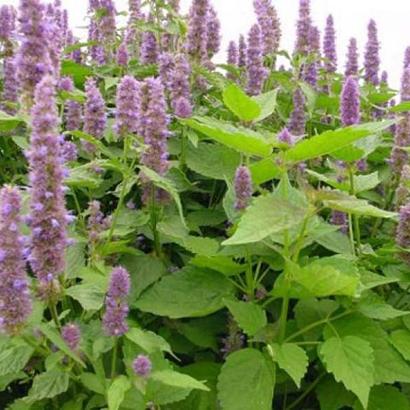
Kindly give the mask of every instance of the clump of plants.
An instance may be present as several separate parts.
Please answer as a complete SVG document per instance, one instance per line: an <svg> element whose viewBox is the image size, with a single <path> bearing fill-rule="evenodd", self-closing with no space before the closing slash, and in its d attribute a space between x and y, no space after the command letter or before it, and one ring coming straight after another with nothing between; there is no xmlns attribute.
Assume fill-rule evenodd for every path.
<svg viewBox="0 0 410 410"><path fill-rule="evenodd" d="M226 65L214 62L220 47L220 22L210 0L193 0L188 16L182 16L176 0L129 0L129 11L117 10L113 0L89 0L87 40L75 38L59 1L21 0L18 10L4 4L0 9L0 39L3 70L0 105L0 408L15 410L63 409L156 410L384 409L405 410L410 408L410 201L410 49L406 51L401 90L393 90L381 68L376 22L369 21L367 46L360 58L355 38L349 41L344 70L338 71L335 22L329 15L322 35L311 16L309 0L301 0L294 51L281 50L280 20L271 0L254 0L256 19L248 34L229 44Z"/></svg>

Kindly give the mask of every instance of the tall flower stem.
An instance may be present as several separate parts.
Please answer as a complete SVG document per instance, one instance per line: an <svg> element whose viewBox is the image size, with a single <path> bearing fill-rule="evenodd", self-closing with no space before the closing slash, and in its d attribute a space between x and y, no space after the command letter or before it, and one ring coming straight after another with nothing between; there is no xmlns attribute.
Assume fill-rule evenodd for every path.
<svg viewBox="0 0 410 410"><path fill-rule="evenodd" d="M58 315L57 306L56 302L50 301L49 308L51 315L53 320L56 325L57 329L59 329L61 328L61 324Z"/></svg>
<svg viewBox="0 0 410 410"><path fill-rule="evenodd" d="M152 232L154 241L154 245L155 253L158 258L161 258L162 253L161 248L160 236L157 228L158 220L158 209L155 196L156 194L155 190L153 187L151 194L151 208L150 213L151 213L150 217L151 227Z"/></svg>
<svg viewBox="0 0 410 410"><path fill-rule="evenodd" d="M353 225L353 229L356 246L355 248L357 253L360 253L361 241L361 235L360 230L359 217L355 215L352 215L350 219L352 219ZM355 195L354 173L352 164L351 166L350 164L348 168L349 172L350 192L351 195Z"/></svg>
<svg viewBox="0 0 410 410"><path fill-rule="evenodd" d="M118 351L118 339L116 336L114 339L114 344L112 353L111 370L111 376L112 380L115 376L116 374L116 370Z"/></svg>

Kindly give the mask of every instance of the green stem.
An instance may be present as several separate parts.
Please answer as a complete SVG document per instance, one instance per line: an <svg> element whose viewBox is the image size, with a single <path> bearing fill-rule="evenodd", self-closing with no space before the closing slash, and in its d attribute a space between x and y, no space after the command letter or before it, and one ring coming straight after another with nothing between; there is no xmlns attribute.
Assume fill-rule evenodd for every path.
<svg viewBox="0 0 410 410"><path fill-rule="evenodd" d="M290 410L297 407L297 408L301 408L299 406L308 395L314 390L317 385L326 374L327 373L323 373L317 377L307 388L299 398L297 399L287 407L286 406L286 410Z"/></svg>
<svg viewBox="0 0 410 410"><path fill-rule="evenodd" d="M61 324L58 317L57 307L55 302L50 302L49 307L53 321L54 321L57 327L57 329L59 329L61 328Z"/></svg>
<svg viewBox="0 0 410 410"><path fill-rule="evenodd" d="M155 188L152 188L151 197L151 227L153 235L155 253L158 258L160 258L162 254L160 238L159 233L157 228L158 220L157 210L155 196L156 195Z"/></svg>
<svg viewBox="0 0 410 410"><path fill-rule="evenodd" d="M118 342L117 338L115 338L114 343L112 354L111 371L111 377L112 379L115 377L116 373L117 358L118 350Z"/></svg>
<svg viewBox="0 0 410 410"><path fill-rule="evenodd" d="M359 217L355 215L352 216L353 221L354 237L355 235L357 253L360 253L361 243L361 235L360 230ZM354 196L356 194L354 180L354 175L353 168L350 164L349 169L350 190L350 194Z"/></svg>

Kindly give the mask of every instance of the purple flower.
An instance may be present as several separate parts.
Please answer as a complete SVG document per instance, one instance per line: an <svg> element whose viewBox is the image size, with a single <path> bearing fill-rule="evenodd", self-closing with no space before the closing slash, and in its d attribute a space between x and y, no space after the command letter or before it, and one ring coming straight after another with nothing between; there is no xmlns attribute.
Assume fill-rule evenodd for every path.
<svg viewBox="0 0 410 410"><path fill-rule="evenodd" d="M281 32L280 23L277 12L275 8L272 4L271 0L253 0L254 7L257 18L258 23L260 27L262 39L263 47L263 54L268 55L274 53L278 51L281 36Z"/></svg>
<svg viewBox="0 0 410 410"><path fill-rule="evenodd" d="M302 68L302 79L306 82L314 87L317 85L318 68L319 64L318 59L320 56L320 33L318 28L314 26L311 26L309 32L309 52L313 60L313 61L303 65Z"/></svg>
<svg viewBox="0 0 410 410"><path fill-rule="evenodd" d="M140 52L140 60L142 64L156 64L158 60L159 55L159 51L157 41L154 33L150 31L147 31L142 34L142 38Z"/></svg>
<svg viewBox="0 0 410 410"><path fill-rule="evenodd" d="M286 127L280 131L277 136L278 141L279 141L290 146L293 146L298 141L298 137L295 136L291 134L289 130Z"/></svg>
<svg viewBox="0 0 410 410"><path fill-rule="evenodd" d="M407 68L410 64L410 47L407 47L405 51L404 64L404 68Z"/></svg>
<svg viewBox="0 0 410 410"><path fill-rule="evenodd" d="M61 53L64 46L64 32L63 34L64 27L62 17L61 2L55 0L55 4L48 4L46 11L47 37L48 35L48 50L53 69L54 75L57 79L60 75L61 63Z"/></svg>
<svg viewBox="0 0 410 410"><path fill-rule="evenodd" d="M91 135L98 139L102 139L106 124L107 119L106 114L105 102L98 88L94 79L91 78L87 80L85 87L86 95L86 100L84 110L84 132Z"/></svg>
<svg viewBox="0 0 410 410"><path fill-rule="evenodd" d="M14 7L10 5L2 5L0 8L0 41L6 43L10 42L14 34L16 22L16 11Z"/></svg>
<svg viewBox="0 0 410 410"><path fill-rule="evenodd" d="M138 355L135 360L134 360L132 365L134 373L142 377L147 377L150 375L152 368L152 364L148 356L142 355Z"/></svg>
<svg viewBox="0 0 410 410"><path fill-rule="evenodd" d="M61 136L61 155L63 159L64 162L76 161L78 154L77 150L77 146L72 142L64 139L64 136Z"/></svg>
<svg viewBox="0 0 410 410"><path fill-rule="evenodd" d="M74 85L73 81L71 77L65 76L66 77L62 77L59 81L58 86L59 89L64 91L71 92L74 90Z"/></svg>
<svg viewBox="0 0 410 410"><path fill-rule="evenodd" d="M407 203L406 205L400 208L399 215L399 223L397 228L396 239L397 244L403 251L399 254L402 260L408 264L410 264L410 251L409 253L410 247L410 203Z"/></svg>
<svg viewBox="0 0 410 410"><path fill-rule="evenodd" d="M399 175L401 174L403 167L408 161L408 153L402 149L410 145L410 113L404 113L399 116L400 121L396 126L394 144L390 160L389 161L394 172ZM405 69L402 77L401 92L401 102L406 102L410 101L410 67Z"/></svg>
<svg viewBox="0 0 410 410"><path fill-rule="evenodd" d="M323 47L324 55L326 59L325 64L325 68L327 72L332 73L336 72L337 66L336 40L336 34L335 32L333 16L331 15L327 16L324 38Z"/></svg>
<svg viewBox="0 0 410 410"><path fill-rule="evenodd" d="M252 180L249 168L245 166L239 166L236 171L235 176L234 186L235 192L235 209L239 210L243 210L248 206L253 193Z"/></svg>
<svg viewBox="0 0 410 410"><path fill-rule="evenodd" d="M33 103L35 86L40 82L44 75L54 73L49 54L49 32L43 4L38 0L20 0L19 17L20 27L19 32L21 40L21 44L19 48L16 61L17 65L17 74L21 90L21 99L23 111L28 113Z"/></svg>
<svg viewBox="0 0 410 410"><path fill-rule="evenodd" d="M82 62L82 54L81 49L76 49L67 55L67 59L68 58L79 64L83 63ZM79 39L74 37L74 36L71 30L68 30L67 33L66 46L71 46L79 42Z"/></svg>
<svg viewBox="0 0 410 410"><path fill-rule="evenodd" d="M80 130L82 125L82 106L79 102L71 100L69 100L66 104L66 129L70 131L71 130Z"/></svg>
<svg viewBox="0 0 410 410"><path fill-rule="evenodd" d="M134 77L128 75L123 77L117 89L116 104L116 112L114 129L117 134L122 137L136 132L138 121L138 112L139 104L138 95L139 85Z"/></svg>
<svg viewBox="0 0 410 410"><path fill-rule="evenodd" d="M176 116L183 118L191 117L193 108L191 100L190 83L191 68L186 58L183 54L180 54L175 57L175 65L172 73L171 94L171 104Z"/></svg>
<svg viewBox="0 0 410 410"><path fill-rule="evenodd" d="M405 166L404 164L401 174L400 183L397 189L396 190L396 199L395 203L398 210L407 203L409 202L410 196L410 166L406 164Z"/></svg>
<svg viewBox="0 0 410 410"><path fill-rule="evenodd" d="M70 349L75 353L78 349L81 338L81 333L79 328L77 324L71 323L67 323L61 330L61 334L62 338Z"/></svg>
<svg viewBox="0 0 410 410"><path fill-rule="evenodd" d="M301 136L305 134L306 119L305 108L305 97L301 89L297 88L293 95L293 110L288 124L288 128L291 133L296 136Z"/></svg>
<svg viewBox="0 0 410 410"><path fill-rule="evenodd" d="M198 62L206 61L208 56L208 24L209 0L193 0L191 6L189 13L188 27L187 42L186 46L188 54Z"/></svg>
<svg viewBox="0 0 410 410"><path fill-rule="evenodd" d="M346 66L345 71L345 76L347 77L353 75L357 75L359 70L358 57L358 53L357 42L355 38L351 38L349 41Z"/></svg>
<svg viewBox="0 0 410 410"><path fill-rule="evenodd" d="M352 125L359 124L360 120L360 93L359 86L357 78L353 76L349 76L345 81L341 95L340 110L341 119L343 126L347 127Z"/></svg>
<svg viewBox="0 0 410 410"><path fill-rule="evenodd" d="M106 61L105 51L101 44L102 44L102 37L99 26L93 18L89 23L88 32L88 42L95 42L98 44L94 44L89 47L89 53L93 62L99 65L103 65Z"/></svg>
<svg viewBox="0 0 410 410"><path fill-rule="evenodd" d="M348 232L348 222L347 215L344 213L339 211L333 210L331 216L331 222L332 224L340 227L340 231L345 234Z"/></svg>
<svg viewBox="0 0 410 410"><path fill-rule="evenodd" d="M88 212L89 215L87 223L88 238L92 247L96 245L100 241L102 232L110 228L111 224L111 217L105 217L104 213L101 210L101 202L94 200L89 203Z"/></svg>
<svg viewBox="0 0 410 410"><path fill-rule="evenodd" d="M235 41L230 41L227 51L227 63L231 65L237 66L238 64L239 55L238 54L238 49L236 45Z"/></svg>
<svg viewBox="0 0 410 410"><path fill-rule="evenodd" d="M143 136L145 147L141 160L142 164L153 170L160 175L165 175L169 167L168 158L167 139L169 135L168 126L169 120L166 111L166 104L163 85L159 79L155 78L147 78L141 84L139 88L139 100L140 104L138 116L139 119L137 127L138 135ZM150 191L152 194L152 186L147 184L144 194L145 203L150 197Z"/></svg>
<svg viewBox="0 0 410 410"><path fill-rule="evenodd" d="M370 20L368 27L368 38L366 46L364 59L365 75L365 80L369 83L375 85L379 85L379 74L380 60L379 53L380 45L378 39L377 28L376 24L374 20Z"/></svg>
<svg viewBox="0 0 410 410"><path fill-rule="evenodd" d="M6 112L11 115L15 114L17 110L15 106L18 101L18 92L19 90L17 76L15 60L11 57L6 57L4 60L4 72L2 100L1 108Z"/></svg>
<svg viewBox="0 0 410 410"><path fill-rule="evenodd" d="M264 68L263 63L261 36L260 30L258 25L253 25L251 29L249 34L247 54L247 90L248 94L253 95L257 95L261 93L263 84L267 76L267 70Z"/></svg>
<svg viewBox="0 0 410 410"><path fill-rule="evenodd" d="M24 247L24 239L21 235L19 227L21 222L21 198L17 189L9 186L4 186L0 191L0 329L11 335L17 334L25 323L31 313L32 307L27 275L25 270Z"/></svg>
<svg viewBox="0 0 410 410"><path fill-rule="evenodd" d="M31 202L30 225L32 232L30 263L33 270L40 282L40 288L44 298L52 297L58 285L57 278L64 272L65 264L65 249L67 245L67 212L65 208L65 203L63 182L64 178L64 161L61 150L61 140L57 130L58 124L58 115L55 97L55 89L54 80L49 76L45 76L36 88L35 97L35 104L32 110L32 130L30 151L28 155L30 170L30 184Z"/></svg>
<svg viewBox="0 0 410 410"><path fill-rule="evenodd" d="M241 34L239 38L238 47L238 66L241 67L246 67L247 61L247 46L246 42L245 37Z"/></svg>
<svg viewBox="0 0 410 410"><path fill-rule="evenodd" d="M207 44L207 53L209 58L211 58L220 50L221 36L220 32L221 30L220 22L216 12L214 8L210 5L208 10L208 14L207 25L208 23L207 31L208 35Z"/></svg>
<svg viewBox="0 0 410 410"><path fill-rule="evenodd" d="M116 57L117 63L120 66L126 67L128 64L129 57L127 44L124 42L122 42L118 48Z"/></svg>
<svg viewBox="0 0 410 410"><path fill-rule="evenodd" d="M129 310L127 302L127 298L130 291L130 279L128 271L120 266L113 269L105 302L105 312L103 318L103 325L107 335L118 337L123 335L129 330L126 321Z"/></svg>
<svg viewBox="0 0 410 410"><path fill-rule="evenodd" d="M297 32L295 48L295 53L303 55L308 55L310 48L309 39L310 35L310 31L312 23L310 13L310 0L300 0L299 7L299 18L297 22Z"/></svg>
<svg viewBox="0 0 410 410"><path fill-rule="evenodd" d="M141 5L141 0L130 0L128 1L129 5L130 21L134 21L133 22L140 20L142 18Z"/></svg>
<svg viewBox="0 0 410 410"><path fill-rule="evenodd" d="M174 72L175 63L173 53L165 52L159 55L159 73L162 83L166 89L172 88L172 83Z"/></svg>

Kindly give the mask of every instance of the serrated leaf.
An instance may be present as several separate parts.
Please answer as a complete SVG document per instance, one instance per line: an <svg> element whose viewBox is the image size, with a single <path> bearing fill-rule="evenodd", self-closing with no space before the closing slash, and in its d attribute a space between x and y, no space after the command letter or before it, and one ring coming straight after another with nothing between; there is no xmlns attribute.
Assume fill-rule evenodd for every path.
<svg viewBox="0 0 410 410"><path fill-rule="evenodd" d="M406 329L400 329L395 331L390 334L390 340L393 345L401 354L406 360L410 361L410 332Z"/></svg>
<svg viewBox="0 0 410 410"><path fill-rule="evenodd" d="M181 271L165 277L155 284L145 292L141 296L133 306L145 312L149 312L161 316L167 316L174 319L188 317L201 317L215 312L224 306L223 299L229 297L234 291L232 284L221 274L213 271L187 266Z"/></svg>
<svg viewBox="0 0 410 410"><path fill-rule="evenodd" d="M265 138L265 137L252 130L243 128L237 128L227 122L225 122L209 117L199 117L197 116L190 119L179 120L184 124L202 133L208 137L241 153L263 157L269 156L272 151L272 147Z"/></svg>
<svg viewBox="0 0 410 410"><path fill-rule="evenodd" d="M0 132L7 133L18 127L19 125L24 124L25 121L22 118L11 116L6 113L2 111L0 111Z"/></svg>
<svg viewBox="0 0 410 410"><path fill-rule="evenodd" d="M372 347L367 341L356 336L348 336L341 338L337 337L333 337L325 341L318 350L322 361L328 371L332 373L337 381L341 381L347 389L353 392L359 399L366 409L367 406L370 390L374 383L373 372L374 374L374 356Z"/></svg>
<svg viewBox="0 0 410 410"><path fill-rule="evenodd" d="M241 329L249 336L253 336L264 327L267 325L267 319L265 311L258 305L251 302L247 302L230 300L225 300L225 304L231 313Z"/></svg>
<svg viewBox="0 0 410 410"><path fill-rule="evenodd" d="M122 374L115 379L110 386L107 391L107 402L109 410L118 410L125 397L126 392L131 388L131 384L127 377Z"/></svg>
<svg viewBox="0 0 410 410"><path fill-rule="evenodd" d="M78 301L85 310L98 310L102 308L104 300L106 289L105 284L96 282L94 283L86 283L73 286L65 290L66 295L67 295Z"/></svg>
<svg viewBox="0 0 410 410"><path fill-rule="evenodd" d="M163 351L172 354L171 348L167 341L160 336L150 331L146 331L136 328L131 328L125 335L125 337L142 348L148 353L153 353L157 351Z"/></svg>
<svg viewBox="0 0 410 410"><path fill-rule="evenodd" d="M239 223L238 228L234 235L230 238L222 243L224 245L235 245L251 243L260 241L266 238L270 235L279 233L301 223L305 217L306 209L296 206L291 202L272 195L266 195L254 199L251 204L246 210Z"/></svg>
<svg viewBox="0 0 410 410"><path fill-rule="evenodd" d="M229 355L225 363L222 367L218 380L218 398L221 404L223 410L271 410L273 397L274 381L271 371L262 353L254 349L248 348L236 352Z"/></svg>
<svg viewBox="0 0 410 410"><path fill-rule="evenodd" d="M346 128L342 128L334 131L327 131L319 135L303 140L290 149L285 154L285 159L289 161L298 162L316 158L336 151L344 147L348 146L354 142L378 132L382 131L394 124L394 121L389 120L387 121L363 124Z"/></svg>
<svg viewBox="0 0 410 410"><path fill-rule="evenodd" d="M409 400L406 395L401 392L396 387L384 385L379 386L375 386L373 387L369 397L369 402L366 410L410 410L410 404ZM356 410L363 410L363 406L357 403L352 407Z"/></svg>
<svg viewBox="0 0 410 410"><path fill-rule="evenodd" d="M58 395L67 391L69 386L69 374L65 372L55 369L54 369L43 373L42 373L34 377L32 386L29 392L28 397L28 401L32 402L37 401L48 398L52 398Z"/></svg>
<svg viewBox="0 0 410 410"><path fill-rule="evenodd" d="M309 362L309 358L304 350L296 344L290 343L285 343L281 345L279 344L273 344L271 345L273 352L273 359L279 366L282 370L283 369L293 380L299 389L301 385L301 381L306 374Z"/></svg>
<svg viewBox="0 0 410 410"><path fill-rule="evenodd" d="M196 389L205 391L209 391L209 389L206 385L199 381L185 374L179 373L172 370L164 370L162 371L157 371L152 373L150 377L153 380L155 380L169 386L178 388L189 389L189 390Z"/></svg>
<svg viewBox="0 0 410 410"><path fill-rule="evenodd" d="M34 351L34 349L24 344L14 346L1 351L0 354L0 376L4 376L11 373L16 373L24 368L31 357Z"/></svg>
<svg viewBox="0 0 410 410"><path fill-rule="evenodd" d="M261 109L258 103L256 102L250 97L239 87L235 84L231 84L225 88L222 95L225 106L240 119L244 121L249 122L255 120L261 113Z"/></svg>
<svg viewBox="0 0 410 410"><path fill-rule="evenodd" d="M351 392L346 389L342 383L337 383L331 375L327 375L319 384L316 389L316 394L319 400L320 404L320 410L338 410L346 407L351 408L353 404L357 399L355 397Z"/></svg>
<svg viewBox="0 0 410 410"><path fill-rule="evenodd" d="M252 99L258 103L261 109L260 115L256 118L255 122L259 122L262 121L268 117L273 114L277 106L277 101L278 89L277 89L252 97Z"/></svg>

